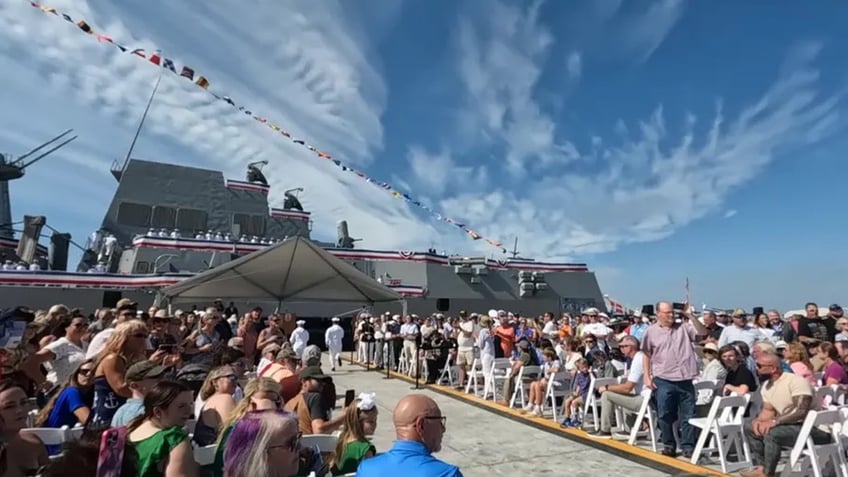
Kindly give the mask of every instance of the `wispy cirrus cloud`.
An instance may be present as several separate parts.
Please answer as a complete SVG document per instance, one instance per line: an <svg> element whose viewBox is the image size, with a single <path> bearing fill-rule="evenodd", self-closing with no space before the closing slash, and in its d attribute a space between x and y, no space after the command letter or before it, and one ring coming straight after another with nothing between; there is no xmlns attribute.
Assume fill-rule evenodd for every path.
<svg viewBox="0 0 848 477"><path fill-rule="evenodd" d="M581 76L582 72L582 56L580 52L576 51L572 51L568 56L566 63L567 73L572 80L577 79Z"/></svg>
<svg viewBox="0 0 848 477"><path fill-rule="evenodd" d="M837 111L843 95L827 96L820 92L819 73L815 65L817 49L806 44L789 53L790 67L783 68L779 76L758 96L729 113L720 101L713 112L694 114L666 110L660 103L646 119L636 122L620 120L610 126L612 134L591 136L591 147L581 151L567 131L558 131L554 122L546 123L551 128L538 128L538 120L551 118L538 110L531 92L546 59L545 49L519 48L527 43L516 40L516 32L521 31L520 38L547 38L547 28L539 22L537 11L501 7L486 19L488 27L464 28L460 43L460 77L465 81L469 106L496 138L513 147L512 135L520 129L502 118L520 117L512 109L538 112L528 116L527 127L541 137L536 154L565 149L554 144L569 144L568 161L541 173L526 169L531 174L481 195L468 193L442 196L441 204L444 209L464 211L458 215L469 223L493 224L481 232L506 239L521 235L524 249L545 257L560 257L611 251L624 244L658 240L720 208L730 192L755 178L784 151L820 140L838 128ZM666 1L657 3L641 18L643 23L657 22L668 27L649 35L645 29L635 29L631 35L643 35L639 45L648 57L654 51L682 13L682 2ZM504 156L502 167L509 171L526 166L518 157L539 159L532 154L517 155L511 147ZM524 88L501 87L499 82L518 74L503 67L507 63L522 73ZM520 109L511 99L519 97L524 101ZM567 167L575 161L592 167Z"/></svg>
<svg viewBox="0 0 848 477"><path fill-rule="evenodd" d="M212 89L227 94L260 114L266 114L299 136L350 162L365 166L383 146L383 129L380 118L385 109L387 90L363 26L350 22L337 1L308 6L294 3L245 6L235 1L195 4L152 2L113 5L86 1L56 0L50 5L67 12L128 45L162 50L178 64L189 64L212 81ZM75 26L45 14L23 2L4 2L0 7L0 61L8 71L37 71L30 84L18 84L12 75L4 75L0 82L12 102L6 108L20 113L0 120L4 135L15 149L24 150L31 141L15 134L21 124L36 125L27 127L27 136L45 137L72 124L81 138L61 154L85 165L92 173L79 175L78 189L94 191L103 211L115 182L107 175L110 161L123 155L158 71L152 65L98 42L76 30ZM280 201L283 189L300 185L307 190L303 204L315 213L318 237L332 238L336 219L350 220L352 234L367 238L370 247L393 247L408 240L401 230L418 229L415 239L425 240L436 232L429 223L414 217L402 201L394 201L367 183L285 141L183 79L166 73L135 155L151 159L225 170L230 177L241 177L246 161L266 159L272 188L271 201ZM62 217L55 204L71 203L74 192L58 190L42 204L30 203L27 207L52 210L52 217ZM28 183L67 171L69 166L56 160L50 168L39 167ZM68 224L79 234L97 226L98 214L87 224Z"/></svg>
<svg viewBox="0 0 848 477"><path fill-rule="evenodd" d="M616 41L623 45L624 50L633 55L638 62L643 62L648 60L660 46L673 29L684 13L685 5L684 0L653 0L640 12L629 16L623 17L615 27L619 32Z"/></svg>

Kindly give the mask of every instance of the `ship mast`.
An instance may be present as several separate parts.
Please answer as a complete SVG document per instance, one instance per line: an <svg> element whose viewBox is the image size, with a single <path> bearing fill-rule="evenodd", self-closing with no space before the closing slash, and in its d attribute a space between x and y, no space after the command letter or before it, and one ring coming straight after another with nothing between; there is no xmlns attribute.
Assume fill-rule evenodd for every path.
<svg viewBox="0 0 848 477"><path fill-rule="evenodd" d="M143 127L145 121L161 81L162 75L162 68L160 67L158 76L154 87L149 98L138 126L130 145L125 158L120 168L114 167L118 164L116 163L113 167L112 171L113 175L119 181L123 174L131 157L132 152Z"/></svg>
<svg viewBox="0 0 848 477"><path fill-rule="evenodd" d="M518 258L520 253L517 248L518 242L518 236L516 236L514 240L514 245L513 249L511 253L513 259L514 259Z"/></svg>

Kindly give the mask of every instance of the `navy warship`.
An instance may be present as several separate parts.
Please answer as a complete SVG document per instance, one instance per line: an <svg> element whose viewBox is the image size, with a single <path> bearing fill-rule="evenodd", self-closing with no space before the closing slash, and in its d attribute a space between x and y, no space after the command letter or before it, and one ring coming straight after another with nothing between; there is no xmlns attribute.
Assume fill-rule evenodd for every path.
<svg viewBox="0 0 848 477"><path fill-rule="evenodd" d="M350 236L347 221L338 222L336 242L321 242L310 237L314 218L300 203L301 188L282 191L282 208L270 207L269 195L277 198L262 170L263 162L250 163L244 180L228 179L219 171L127 157L123 162L114 161L110 170L118 185L99 227L86 239L81 261L74 271L67 270L70 236L54 230L49 248L39 244L43 229L49 227L44 216L25 216L17 239L11 225L9 181L21 178L28 163L3 157L0 173L0 211L6 227L0 227L0 258L5 262L0 271L0 296L7 305L22 304L42 308L58 302L87 309L113 305L123 296L144 303L152 302L156 290L293 236L307 238L406 298L408 312L422 315L434 312L483 311L494 308L535 315L545 312L575 311L590 306L606 308L594 273L583 263L552 263L517 257L498 258L451 255L433 250L375 250L359 247L359 241ZM328 316L359 308L362 304L335 304L331 307L313 303L285 305L288 310L304 316ZM61 147L65 142L43 154L39 158Z"/></svg>

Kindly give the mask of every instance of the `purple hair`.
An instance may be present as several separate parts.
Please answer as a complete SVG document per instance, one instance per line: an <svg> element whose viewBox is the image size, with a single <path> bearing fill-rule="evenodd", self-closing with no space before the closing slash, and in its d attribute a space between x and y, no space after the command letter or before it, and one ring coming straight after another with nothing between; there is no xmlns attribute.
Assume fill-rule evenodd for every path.
<svg viewBox="0 0 848 477"><path fill-rule="evenodd" d="M223 456L224 464L223 468L225 477L249 477L255 475L268 475L267 458L265 453L271 434L292 421L296 423L296 417L290 413L274 410L249 412L236 422L226 442Z"/></svg>

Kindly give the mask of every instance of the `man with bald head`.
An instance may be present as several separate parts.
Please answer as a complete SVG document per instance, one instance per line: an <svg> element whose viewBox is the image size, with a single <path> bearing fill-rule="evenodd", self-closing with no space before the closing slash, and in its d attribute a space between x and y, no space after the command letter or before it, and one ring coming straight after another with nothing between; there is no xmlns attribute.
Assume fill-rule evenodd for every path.
<svg viewBox="0 0 848 477"><path fill-rule="evenodd" d="M458 467L443 462L430 455L441 450L442 439L446 429L446 419L434 400L422 394L412 394L404 397L397 404L393 413L393 421L396 432L397 440L392 449L385 453L361 462L356 473L357 477L380 477L390 475L404 475L404 477L463 477Z"/></svg>
<svg viewBox="0 0 848 477"><path fill-rule="evenodd" d="M816 408L813 402L815 392L807 379L791 373L784 373L781 364L782 360L776 354L766 353L759 353L756 359L757 372L760 378L763 403L762 409L756 418L745 423L744 430L749 446L754 469L739 473L743 477L772 477L776 475L776 471L783 447L790 447L794 444L809 411ZM810 436L815 444L820 445L830 442L830 434L813 427Z"/></svg>

